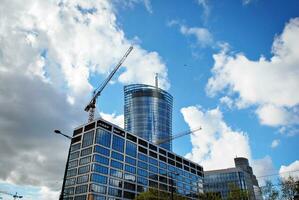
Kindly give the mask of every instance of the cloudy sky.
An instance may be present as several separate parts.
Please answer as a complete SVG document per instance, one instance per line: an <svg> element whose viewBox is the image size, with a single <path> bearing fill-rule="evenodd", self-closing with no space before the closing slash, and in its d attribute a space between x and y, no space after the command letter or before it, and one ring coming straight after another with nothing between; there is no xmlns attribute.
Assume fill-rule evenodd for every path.
<svg viewBox="0 0 299 200"><path fill-rule="evenodd" d="M167 0L163 1L145 0L25 0L0 0L0 190L22 194L28 199L56 200L60 189L69 141L52 133L54 129L59 129L68 135L76 127L87 120L87 115L83 110L91 95L92 90L100 84L130 46L134 45L134 49L112 81L107 87L99 100L97 114L122 126L123 120L123 86L132 83L154 84L154 73L159 73L159 85L174 96L173 127L174 134L201 126L204 130L174 141L174 151L203 165L205 170L232 167L235 155L248 157L257 177L269 174L296 175L299 169L298 143L299 137L299 2L295 0L277 0L273 1L257 0L218 1L214 0Z"/></svg>

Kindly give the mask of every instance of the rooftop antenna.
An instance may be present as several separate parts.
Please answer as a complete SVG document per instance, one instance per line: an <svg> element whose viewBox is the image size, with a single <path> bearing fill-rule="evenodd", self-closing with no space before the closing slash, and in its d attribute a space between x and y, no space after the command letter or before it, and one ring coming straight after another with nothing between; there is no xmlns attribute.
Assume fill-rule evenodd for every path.
<svg viewBox="0 0 299 200"><path fill-rule="evenodd" d="M156 73L155 76L155 87L158 88L158 73Z"/></svg>

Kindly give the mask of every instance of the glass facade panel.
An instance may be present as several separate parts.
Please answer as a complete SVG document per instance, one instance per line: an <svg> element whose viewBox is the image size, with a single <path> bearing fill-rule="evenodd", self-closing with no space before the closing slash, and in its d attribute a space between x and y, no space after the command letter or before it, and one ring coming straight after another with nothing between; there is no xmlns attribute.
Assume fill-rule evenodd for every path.
<svg viewBox="0 0 299 200"><path fill-rule="evenodd" d="M129 141L127 141L126 144L126 155L129 155L133 157L136 157L137 151L137 145Z"/></svg>
<svg viewBox="0 0 299 200"><path fill-rule="evenodd" d="M103 130L99 128L98 130L97 128L96 135L96 144L98 144L102 145L106 147L110 147L111 141L111 133L107 131Z"/></svg>
<svg viewBox="0 0 299 200"><path fill-rule="evenodd" d="M124 139L115 135L114 134L113 139L112 148L117 151L122 152L124 152Z"/></svg>
<svg viewBox="0 0 299 200"><path fill-rule="evenodd" d="M89 146L93 144L94 135L94 131L92 131L85 133L83 136L82 144L82 148Z"/></svg>

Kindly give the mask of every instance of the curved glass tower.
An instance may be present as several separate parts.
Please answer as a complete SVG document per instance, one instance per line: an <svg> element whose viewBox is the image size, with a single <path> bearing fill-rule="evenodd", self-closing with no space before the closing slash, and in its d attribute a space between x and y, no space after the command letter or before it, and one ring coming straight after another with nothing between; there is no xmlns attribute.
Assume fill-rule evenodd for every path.
<svg viewBox="0 0 299 200"><path fill-rule="evenodd" d="M125 125L125 129L130 132L151 142L155 143L164 139L171 137L172 129L172 110L173 98L170 94L163 90L157 87L152 86L143 84L132 84L124 87L125 101L124 109ZM168 150L171 150L172 145L171 141L160 144L160 146Z"/></svg>

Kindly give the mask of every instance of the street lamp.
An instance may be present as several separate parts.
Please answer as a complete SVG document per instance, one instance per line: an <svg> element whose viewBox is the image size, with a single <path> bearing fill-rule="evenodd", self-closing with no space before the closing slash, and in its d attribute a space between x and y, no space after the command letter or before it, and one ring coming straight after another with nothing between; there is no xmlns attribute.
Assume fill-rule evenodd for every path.
<svg viewBox="0 0 299 200"><path fill-rule="evenodd" d="M171 174L171 200L173 200L173 195L174 185L173 176L172 175L178 176L179 174L176 172L168 172L168 175Z"/></svg>
<svg viewBox="0 0 299 200"><path fill-rule="evenodd" d="M66 177L68 166L68 162L70 154L71 149L71 145L70 144L67 158L65 169L63 181L62 187L60 195L59 200L63 200L64 190L65 185ZM72 138L72 137L62 133L60 130L54 130L54 133L59 134L71 140Z"/></svg>

